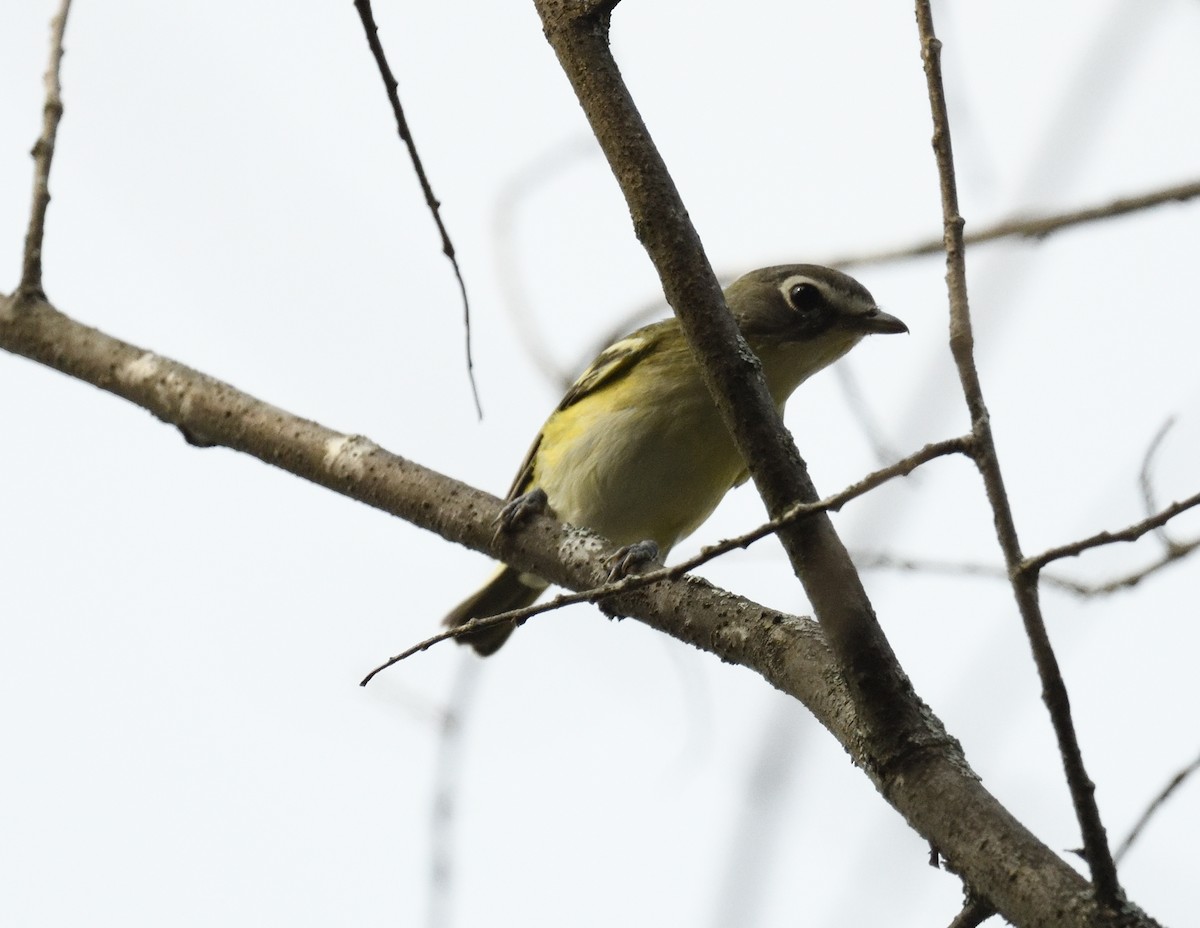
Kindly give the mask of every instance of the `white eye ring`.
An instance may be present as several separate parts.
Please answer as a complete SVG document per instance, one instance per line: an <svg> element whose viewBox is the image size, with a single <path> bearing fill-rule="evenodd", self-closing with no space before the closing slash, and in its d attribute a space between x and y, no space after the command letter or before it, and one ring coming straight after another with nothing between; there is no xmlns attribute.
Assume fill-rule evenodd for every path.
<svg viewBox="0 0 1200 928"><path fill-rule="evenodd" d="M821 288L815 283L807 278L797 277L785 281L781 289L789 305L798 312L807 315L815 312L826 306L825 296Z"/></svg>

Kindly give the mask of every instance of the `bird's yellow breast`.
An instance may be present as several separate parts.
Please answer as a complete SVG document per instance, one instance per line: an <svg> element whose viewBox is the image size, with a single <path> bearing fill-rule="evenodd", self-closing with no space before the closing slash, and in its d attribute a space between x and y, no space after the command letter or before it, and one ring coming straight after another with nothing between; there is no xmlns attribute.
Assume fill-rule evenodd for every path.
<svg viewBox="0 0 1200 928"><path fill-rule="evenodd" d="M665 552L696 528L710 515L728 490L745 478L745 467L705 387L694 370L648 404L641 371L596 390L552 416L544 428L534 462L533 485L545 489L554 512L565 521L592 529L621 545L650 538Z"/></svg>

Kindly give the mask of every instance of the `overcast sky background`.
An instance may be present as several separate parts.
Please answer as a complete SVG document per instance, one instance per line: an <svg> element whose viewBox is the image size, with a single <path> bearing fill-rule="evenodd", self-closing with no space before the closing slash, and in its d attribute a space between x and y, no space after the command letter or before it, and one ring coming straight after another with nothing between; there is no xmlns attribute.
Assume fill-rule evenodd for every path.
<svg viewBox="0 0 1200 928"><path fill-rule="evenodd" d="M61 127L45 253L46 291L61 310L90 325L190 365L277 405L501 495L561 387L532 357L539 350L573 373L629 312L654 300L658 282L529 2L382 3L376 12L412 127L461 259L472 301L476 369L485 417L477 422L465 374L459 294L399 141L351 2L76 2L68 28ZM142 410L37 365L0 355L0 584L0 922L11 925L421 925L431 923L431 845L441 719L470 656L444 645L358 688L371 666L424 636L490 570L483 557L225 449L196 450ZM457 774L452 893L432 913L454 925L920 926L947 924L961 900L958 880L927 866L925 846L806 712L753 676L638 625L580 607L532 621L475 674ZM864 252L938 234L941 218L913 9L905 3L725 3L625 0L614 20L615 53L719 272ZM1027 243L982 246L968 253L980 370L1024 547L1030 553L1143 517L1137 475L1152 436L1175 415L1153 471L1161 505L1200 487L1200 203L1184 203ZM1024 211L1074 208L1195 178L1200 171L1200 5L1191 0L1107 0L1092 4L937 3L967 230ZM869 572L867 589L904 666L997 797L1053 849L1081 843L1022 626L1003 583L977 577ZM1117 596L1084 602L1048 588L1042 598L1109 836L1118 841L1168 778L1200 751L1196 558ZM855 272L912 336L867 340L847 362L895 457L967 428L949 355L941 258ZM980 482L966 460L943 460L850 506L834 520L852 550L1000 565ZM52 2L8 3L0 27L0 289L12 289L20 267ZM1189 782L1155 821L1120 870L1130 896L1165 923L1185 924L1200 905L1194 865L1200 784ZM820 490L833 492L880 464L830 372L800 389L787 416ZM704 568L713 582L797 614L808 608L773 540ZM1149 538L1058 565L1061 575L1101 581L1151 562L1161 549ZM758 524L762 504L743 487L675 556ZM1180 540L1200 534L1195 512L1170 528Z"/></svg>

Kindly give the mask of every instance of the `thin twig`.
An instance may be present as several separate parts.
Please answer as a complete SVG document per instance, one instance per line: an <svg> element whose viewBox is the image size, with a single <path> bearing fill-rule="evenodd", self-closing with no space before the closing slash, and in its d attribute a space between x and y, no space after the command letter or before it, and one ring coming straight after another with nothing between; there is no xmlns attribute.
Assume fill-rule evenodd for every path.
<svg viewBox="0 0 1200 928"><path fill-rule="evenodd" d="M1024 559L1017 567L1018 573L1035 573L1047 564L1058 559L1076 556L1087 550L1109 544L1135 541L1147 533L1162 526L1179 514L1200 505L1200 492L1180 501L1174 503L1150 517L1119 531L1103 531L1086 538L1048 550L1034 557Z"/></svg>
<svg viewBox="0 0 1200 928"><path fill-rule="evenodd" d="M752 543L804 518L818 512L837 511L846 503L897 477L906 476L918 467L936 458L953 454L970 454L972 440L970 436L961 436L928 444L918 451L893 464L875 471L837 493L817 502L795 504L782 515L745 534L706 547L697 555L667 570L665 574L678 576L734 549L747 547Z"/></svg>
<svg viewBox="0 0 1200 928"><path fill-rule="evenodd" d="M1143 580L1200 549L1200 537L1187 542L1172 542L1170 547L1155 561L1141 569L1103 583L1094 585L1075 584L1060 577L1041 574L1042 580L1067 589L1075 586L1074 592L1086 597L1108 595L1137 585Z"/></svg>
<svg viewBox="0 0 1200 928"><path fill-rule="evenodd" d="M627 577L621 581L577 592L560 594L547 601L533 605L471 620L461 625L447 628L390 657L369 671L358 684L364 688L380 673L443 642L459 638L506 623L523 624L528 618L583 602L590 602L602 595L611 595L641 587L663 578L666 571L658 570L651 573Z"/></svg>
<svg viewBox="0 0 1200 928"><path fill-rule="evenodd" d="M884 552L857 552L852 555L856 565L862 570L888 569L892 570L987 578L1006 581L1010 579L1009 572L1001 565L985 564L924 558L901 557ZM1101 583L1086 583L1056 574L1038 573L1041 583L1064 591L1085 599L1106 596L1137 585L1149 577L1200 548L1200 537L1184 543L1176 543L1157 560L1138 570Z"/></svg>
<svg viewBox="0 0 1200 928"><path fill-rule="evenodd" d="M895 457L895 452L889 445L881 427L855 373L856 369L851 359L846 358L834 367L834 374L850 413L869 445L877 461L885 461Z"/></svg>
<svg viewBox="0 0 1200 928"><path fill-rule="evenodd" d="M1120 862L1140 835L1149 821L1178 787L1190 776L1200 770L1200 756L1176 773L1161 791L1151 802L1118 848L1114 856L1116 861Z"/></svg>
<svg viewBox="0 0 1200 928"><path fill-rule="evenodd" d="M462 298L465 348L467 371L477 415L482 419L482 409L474 372L471 339L470 307L464 280L454 247L440 213L441 202L435 196L418 153L398 95L398 83L391 69L378 34L378 27L374 18L370 0L354 0L354 5L360 17L368 43L386 89L400 136L406 146L425 199L441 238L443 253L451 264Z"/></svg>
<svg viewBox="0 0 1200 928"><path fill-rule="evenodd" d="M951 561L927 558L902 557L881 551L851 552L855 563L861 570L890 570L919 573L942 574L983 578L1008 581L1008 572L1003 566L962 561Z"/></svg>
<svg viewBox="0 0 1200 928"><path fill-rule="evenodd" d="M63 113L60 78L64 36L71 0L62 0L61 6L51 22L51 41L49 63L44 79L46 93L44 102L42 131L31 152L35 167L31 214L25 242L21 280L17 292L23 298L45 298L42 283L42 254L47 210L50 202L49 177L54 154L58 127Z"/></svg>
<svg viewBox="0 0 1200 928"><path fill-rule="evenodd" d="M1175 422L1174 417L1168 417L1153 437L1146 450L1139 476L1139 483L1147 516L1151 516L1160 508L1157 504L1153 486L1152 476L1151 472L1155 457L1163 441ZM1169 549L1173 543L1163 527L1157 533L1165 546Z"/></svg>
<svg viewBox="0 0 1200 928"><path fill-rule="evenodd" d="M1094 794L1095 788L1086 771L1071 714L1067 690L1041 614L1035 574L1019 570L1024 561L995 446L989 417L973 355L973 339L967 292L962 218L959 208L947 107L940 65L941 44L935 35L930 0L916 0L916 12L934 127L933 145L941 189L950 312L950 344L971 418L976 461L994 516L997 536L1012 577L1012 587L1043 687L1043 698L1054 727L1098 902L1105 908L1115 909L1122 894Z"/></svg>
<svg viewBox="0 0 1200 928"><path fill-rule="evenodd" d="M464 726L474 706L481 664L464 653L456 670L447 706L442 713L437 746L430 840L430 884L428 928L442 928L453 924L452 907L454 901L455 855L454 829L464 763Z"/></svg>
<svg viewBox="0 0 1200 928"><path fill-rule="evenodd" d="M561 392L565 392L601 349L627 334L629 330L622 330L573 365L565 364L551 346L544 326L534 316L532 299L527 291L518 246L517 221L519 209L535 190L549 184L554 177L586 157L598 155L595 138L589 135L576 135L541 153L505 181L496 198L491 237L497 257L498 278L504 306L512 320L521 346L539 372ZM667 308L660 298L658 305L664 312Z"/></svg>
<svg viewBox="0 0 1200 928"><path fill-rule="evenodd" d="M1147 519L1117 532L1101 532L1088 538L1050 550L1034 558L1028 558L1018 567L1018 571L1037 571L1041 582L1085 598L1092 598L1111 594L1137 585L1143 580L1200 548L1200 537L1184 542L1173 541L1161 531L1172 517L1200 504L1200 493L1156 513L1150 471L1154 455L1175 420L1169 418L1152 439L1144 458L1139 479L1142 495L1149 514ZM1160 558L1140 569L1101 583L1089 583L1040 572L1051 561L1077 555L1091 548L1105 544L1135 541L1151 530L1160 532L1166 547ZM973 563L914 558L903 558L884 552L860 552L853 558L860 569L883 569L1008 579L1010 573L999 566Z"/></svg>
<svg viewBox="0 0 1200 928"><path fill-rule="evenodd" d="M963 235L963 244L968 246L987 243L1008 238L1021 238L1041 240L1057 232L1073 227L1137 212L1173 202L1185 202L1200 196L1200 181L1192 181L1159 189L1143 194L1117 198L1106 203L1064 212L1047 213L1037 216L1008 218ZM881 264L937 254L944 250L944 239L931 238L916 243L884 250L843 256L824 263L843 269Z"/></svg>
<svg viewBox="0 0 1200 928"><path fill-rule="evenodd" d="M531 617L583 602L594 602L651 585L663 580L674 580L730 551L743 549L793 523L819 512L837 511L848 502L897 477L906 476L922 464L939 457L960 453L969 453L970 436L961 436L930 444L900 461L871 473L838 493L812 504L796 504L783 515L741 535L705 547L698 554L675 565L642 573L580 591L560 594L545 602L473 620L463 625L444 630L391 657L370 671L359 684L364 687L380 672L414 655L425 651L442 642L466 636L480 630L511 622L521 624Z"/></svg>

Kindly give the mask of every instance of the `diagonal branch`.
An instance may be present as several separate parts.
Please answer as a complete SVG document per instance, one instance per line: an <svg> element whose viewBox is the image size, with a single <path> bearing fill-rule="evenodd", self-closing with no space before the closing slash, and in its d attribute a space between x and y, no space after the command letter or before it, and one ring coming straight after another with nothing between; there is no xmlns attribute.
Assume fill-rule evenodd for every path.
<svg viewBox="0 0 1200 928"><path fill-rule="evenodd" d="M25 242L21 278L17 293L25 297L40 298L44 296L42 285L42 254L46 216L50 200L49 177L54 154L58 127L63 111L60 77L64 36L71 0L62 0L61 5L51 24L51 43L49 64L44 78L46 91L43 113L42 132L32 150L35 167L32 206Z"/></svg>
<svg viewBox="0 0 1200 928"><path fill-rule="evenodd" d="M1118 531L1102 531L1092 536L1048 550L1036 556L1023 559L1017 566L1017 572L1035 574L1048 564L1056 560L1077 556L1085 551L1109 544L1136 541L1147 533L1163 526L1176 516L1200 505L1200 492L1180 501L1176 502L1150 517Z"/></svg>
<svg viewBox="0 0 1200 928"><path fill-rule="evenodd" d="M796 502L814 503L820 498L765 386L759 365L724 304L723 295L678 192L626 86L609 48L607 15L591 16L573 0L534 0L547 36L624 194L638 237L651 259L719 411L749 469L771 518L777 518ZM898 769L910 753L922 751L920 734L924 710L882 632L856 570L827 516L820 515L779 531L779 538L836 655L874 745L874 764Z"/></svg>
<svg viewBox="0 0 1200 928"><path fill-rule="evenodd" d="M465 637L479 631L509 623L523 624L529 618L583 602L593 603L667 579L676 579L730 551L748 548L751 544L779 531L783 527L820 512L837 511L848 502L894 478L908 475L924 463L945 455L969 452L970 436L962 436L927 445L919 451L887 467L877 470L832 496L812 504L796 504L778 519L772 520L748 532L706 547L698 554L675 565L635 575L577 592L558 595L544 602L475 619L433 635L389 658L369 672L359 684L365 686L379 673L444 641Z"/></svg>
<svg viewBox="0 0 1200 928"><path fill-rule="evenodd" d="M1177 772L1150 803L1116 851L1115 857L1118 862L1123 859L1149 822L1172 794L1184 783L1186 779L1200 770L1200 756Z"/></svg>
<svg viewBox="0 0 1200 928"><path fill-rule="evenodd" d="M1142 194L1116 198L1105 203L1073 210L1006 219L964 234L963 245L970 246L1010 238L1043 239L1055 233L1077 226L1122 216L1174 202L1182 203L1200 196L1200 181L1192 181L1158 189ZM931 238L915 243L884 250L844 256L823 262L842 269L899 261L942 253L944 249L944 238Z"/></svg>
<svg viewBox="0 0 1200 928"><path fill-rule="evenodd" d="M465 283L455 251L440 212L441 203L436 197L419 156L398 95L398 82L391 69L378 34L378 27L374 19L370 0L354 0L371 51L384 84L397 126L398 133L406 147L427 204L441 238L443 253L450 262L459 288L463 306L463 318L467 372L477 415L482 419L482 410L474 372L471 339L470 308Z"/></svg>
<svg viewBox="0 0 1200 928"><path fill-rule="evenodd" d="M1014 594L1030 644L1061 755L1098 901L1107 909L1115 910L1121 898L1120 885L1094 795L1095 787L1086 772L1071 713L1067 690L1047 632L1038 599L1036 576L1020 569L1024 560L998 460L988 412L974 361L973 340L967 291L962 217L959 210L947 108L940 66L940 43L935 34L929 0L916 0L916 13L934 126L933 143L941 187L950 313L950 344L971 418L976 460L993 513L998 538L1011 577Z"/></svg>

